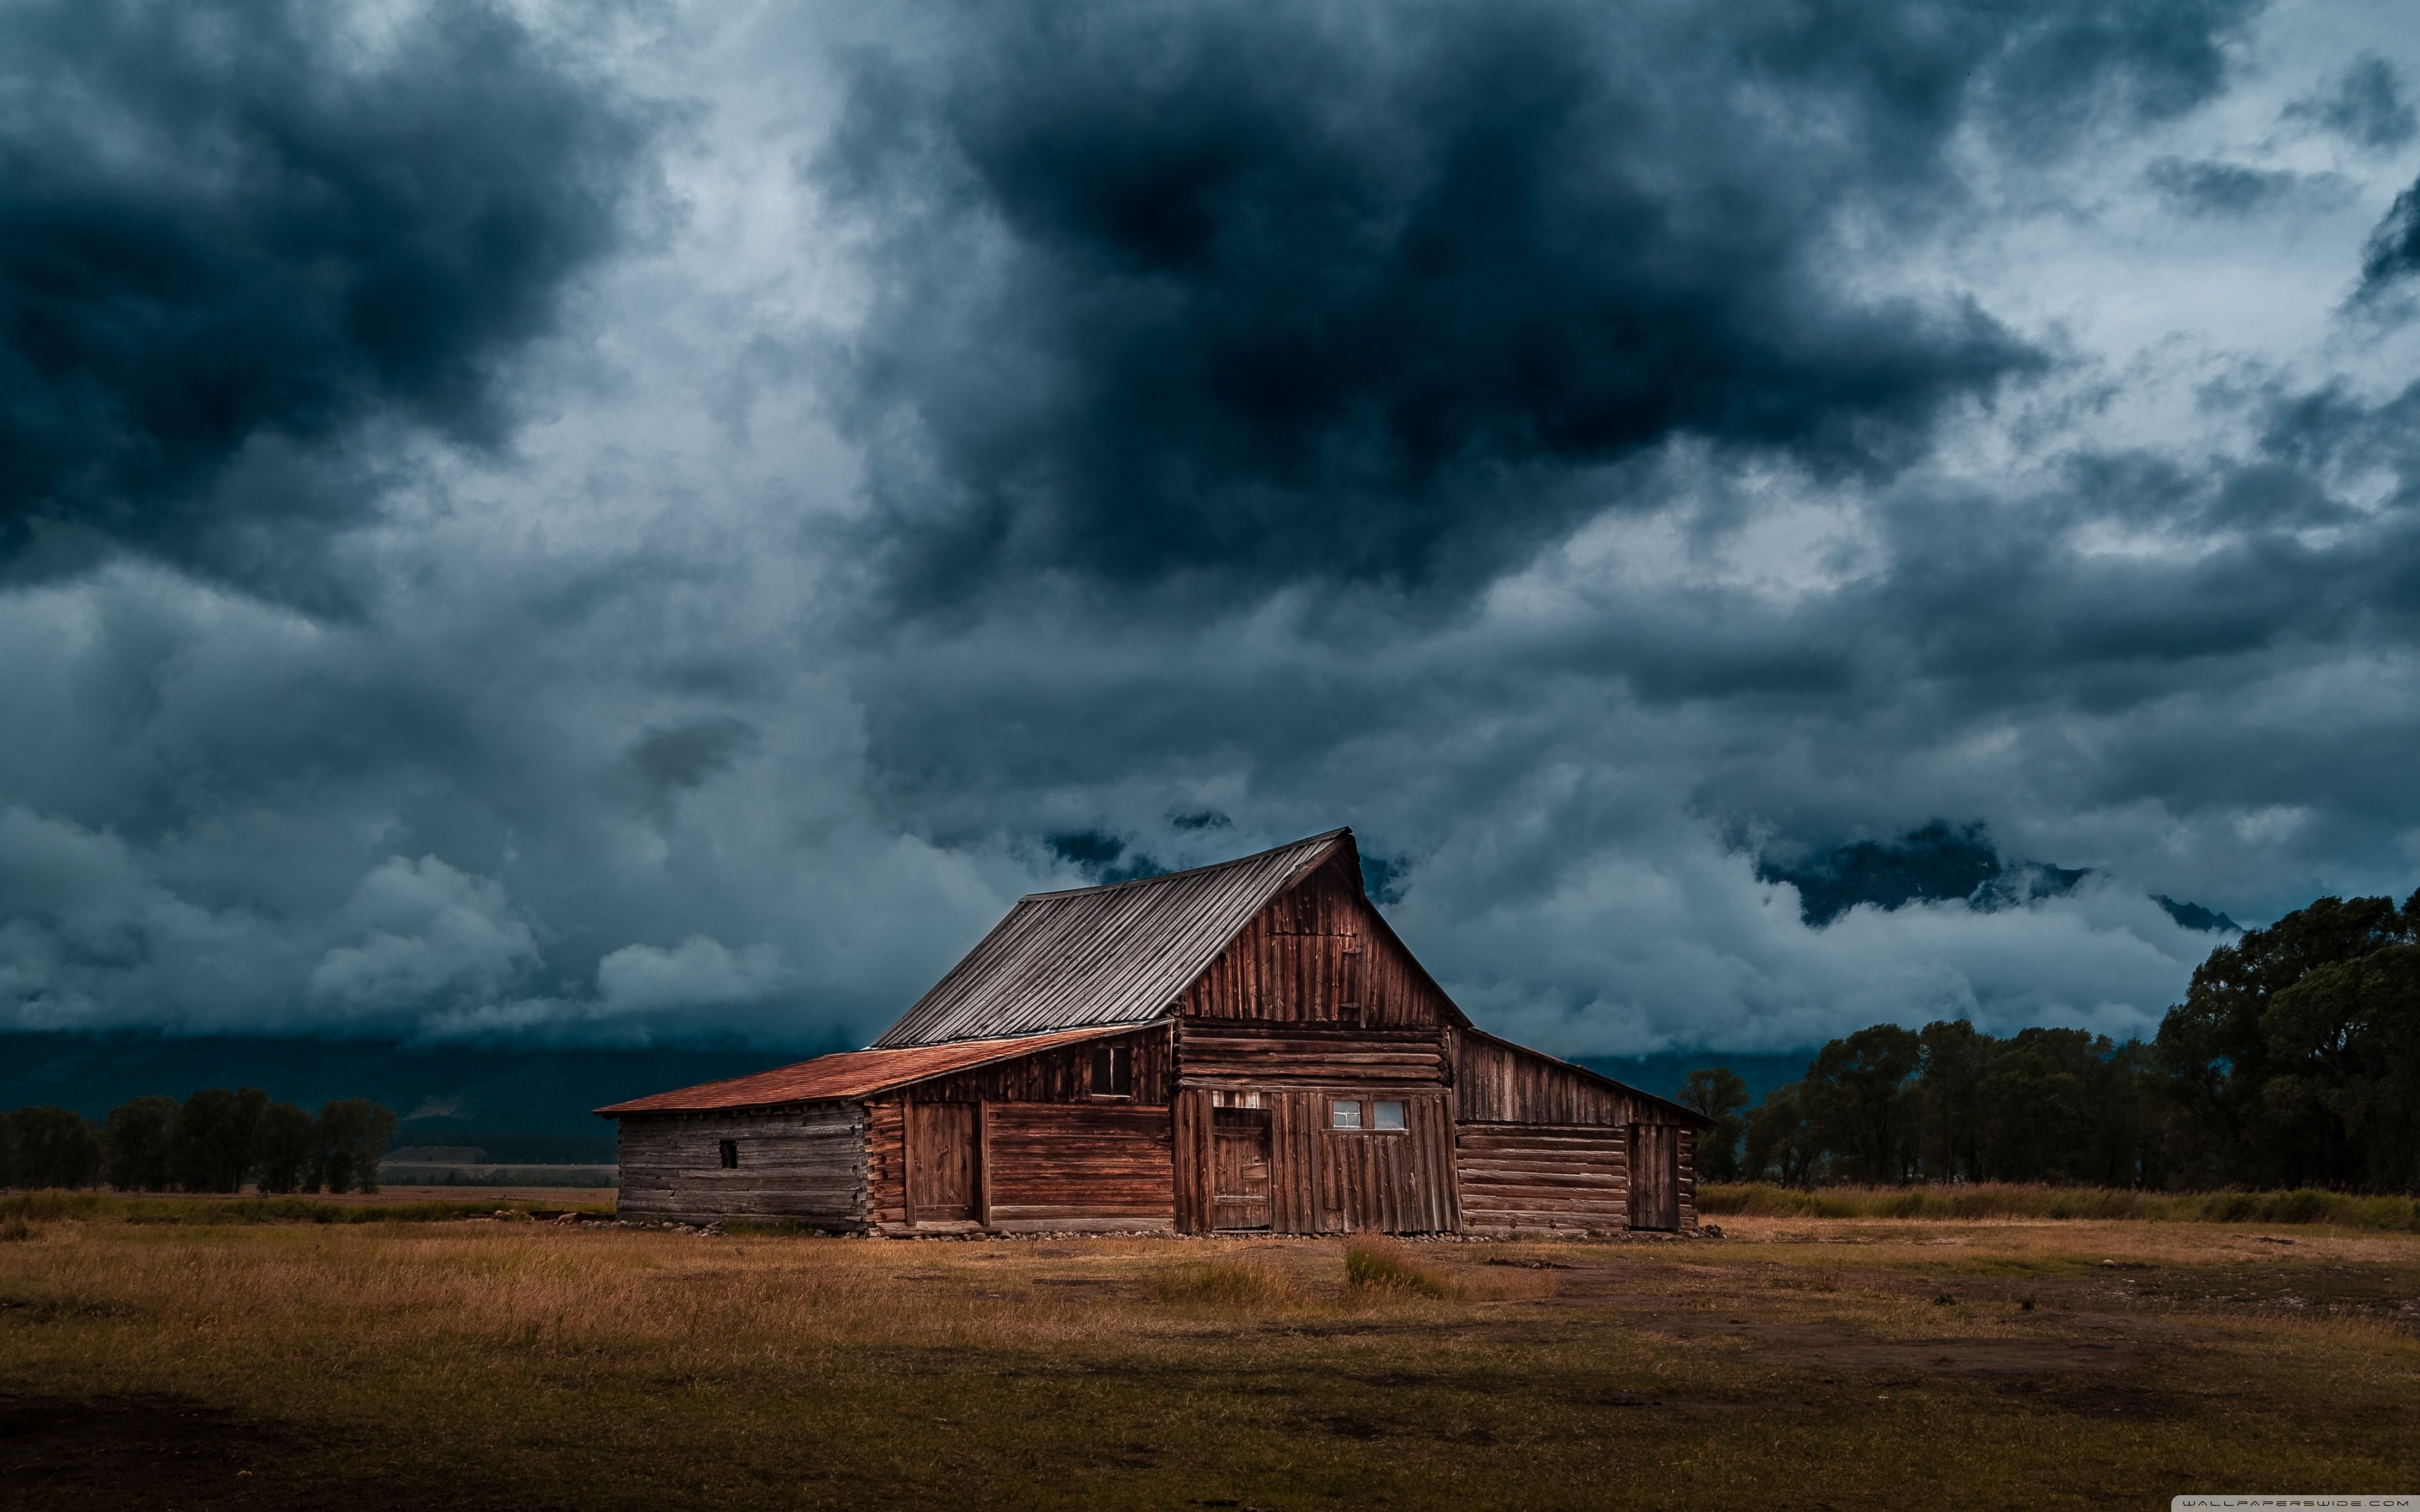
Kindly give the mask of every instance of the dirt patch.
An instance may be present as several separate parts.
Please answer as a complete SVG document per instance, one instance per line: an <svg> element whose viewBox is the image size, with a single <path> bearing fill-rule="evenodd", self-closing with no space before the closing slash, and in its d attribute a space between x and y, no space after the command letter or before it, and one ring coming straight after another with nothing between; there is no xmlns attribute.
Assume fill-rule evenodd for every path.
<svg viewBox="0 0 2420 1512"><path fill-rule="evenodd" d="M0 1508L39 1508L43 1512L138 1507L346 1509L446 1508L460 1512L523 1512L581 1504L489 1476L452 1459L415 1463L412 1453L340 1428L256 1417L178 1394L115 1394L85 1398L0 1391Z"/></svg>
<svg viewBox="0 0 2420 1512"><path fill-rule="evenodd" d="M285 1426L240 1419L227 1411L175 1396L141 1394L85 1399L0 1395L0 1485L30 1505L210 1506L256 1504L273 1482L288 1481L307 1448L300 1433Z"/></svg>

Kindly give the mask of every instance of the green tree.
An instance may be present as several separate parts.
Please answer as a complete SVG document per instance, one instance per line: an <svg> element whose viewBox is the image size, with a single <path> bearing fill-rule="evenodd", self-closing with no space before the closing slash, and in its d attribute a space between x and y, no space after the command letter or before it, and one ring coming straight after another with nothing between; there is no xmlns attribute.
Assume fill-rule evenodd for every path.
<svg viewBox="0 0 2420 1512"><path fill-rule="evenodd" d="M240 1189L250 1165L254 1127L268 1101L267 1094L256 1089L209 1088L194 1093L178 1111L169 1130L169 1169L173 1184L187 1192L233 1193Z"/></svg>
<svg viewBox="0 0 2420 1512"><path fill-rule="evenodd" d="M398 1122L394 1112L362 1098L331 1101L323 1106L318 1124L318 1159L329 1191L340 1193L356 1188L368 1194L378 1191L378 1161L386 1149Z"/></svg>
<svg viewBox="0 0 2420 1512"><path fill-rule="evenodd" d="M0 1191L25 1183L20 1180L16 1136L13 1119L6 1114L0 1114Z"/></svg>
<svg viewBox="0 0 2420 1512"><path fill-rule="evenodd" d="M2191 1184L2298 1185L2351 1183L2366 1179L2369 1156L2354 1149L2341 1115L2331 1108L2345 1098L2346 1045L2329 1043L2328 1014L2343 1009L2345 1025L2369 1021L2344 1004L2344 993L2366 982L2392 995L2392 980L2366 973L2330 974L2330 970L2420 941L2420 892L2398 909L2388 898L2321 899L2213 951L2194 975L2185 999L2164 1017L2153 1053L2180 1119L2179 1174ZM2270 1012L2276 997L2322 973L2325 980L2273 1025ZM2383 1047L2396 1038L2365 1029L2365 1043Z"/></svg>
<svg viewBox="0 0 2420 1512"><path fill-rule="evenodd" d="M1983 1180L1984 1118L1979 1095L1987 1067L1997 1041L1964 1020L1931 1022L1918 1033L1919 1067L1914 1092L1919 1167L1929 1179L1946 1181Z"/></svg>
<svg viewBox="0 0 2420 1512"><path fill-rule="evenodd" d="M110 1185L121 1191L160 1191L168 1189L172 1180L170 1165L170 1130L178 1110L175 1099L163 1096L138 1098L111 1110L101 1134L102 1173Z"/></svg>
<svg viewBox="0 0 2420 1512"><path fill-rule="evenodd" d="M277 1103L264 1107L255 1123L249 1159L260 1193L286 1194L301 1190L317 1191L322 1177L314 1166L318 1136L316 1122L306 1110L290 1103Z"/></svg>
<svg viewBox="0 0 2420 1512"><path fill-rule="evenodd" d="M1721 1183L1738 1180L1740 1168L1739 1149L1745 1121L1737 1115L1749 1102L1745 1082L1726 1066L1693 1071L1680 1090L1677 1101L1714 1120L1713 1127L1700 1131L1697 1136L1696 1167L1699 1180Z"/></svg>
<svg viewBox="0 0 2420 1512"><path fill-rule="evenodd" d="M101 1165L100 1134L88 1120L68 1109L47 1104L18 1109L7 1116L13 1137L20 1182L29 1188L83 1188L96 1184Z"/></svg>
<svg viewBox="0 0 2420 1512"><path fill-rule="evenodd" d="M2299 1131L2309 1145L2311 1161L2333 1182L2387 1191L2420 1191L2420 946L2401 945L2319 968L2273 996L2261 1018L2271 1073L2263 1088L2264 1110L2275 1123Z"/></svg>
<svg viewBox="0 0 2420 1512"><path fill-rule="evenodd" d="M1921 1041L1916 1032L1884 1023L1828 1042L1819 1052L1801 1085L1800 1099L1815 1145L1831 1157L1829 1170L1836 1179L1886 1184L1903 1182L1915 1174L1917 1164L1917 1111L1910 1086L1921 1063Z"/></svg>
<svg viewBox="0 0 2420 1512"><path fill-rule="evenodd" d="M1802 1103L1802 1084L1794 1083L1774 1089L1748 1119L1745 1133L1744 1174L1751 1180L1774 1180L1790 1186L1812 1186L1818 1175L1819 1151Z"/></svg>

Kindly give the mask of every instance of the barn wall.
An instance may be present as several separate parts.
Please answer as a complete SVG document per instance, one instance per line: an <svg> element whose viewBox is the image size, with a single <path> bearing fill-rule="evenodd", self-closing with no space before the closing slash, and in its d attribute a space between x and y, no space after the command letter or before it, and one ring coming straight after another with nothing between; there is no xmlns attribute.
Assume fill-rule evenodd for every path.
<svg viewBox="0 0 2420 1512"><path fill-rule="evenodd" d="M1457 1149L1464 1224L1472 1232L1503 1233L1517 1230L1613 1230L1628 1227L1627 1145L1626 1126L1465 1122L1457 1130Z"/></svg>
<svg viewBox="0 0 2420 1512"><path fill-rule="evenodd" d="M1271 1126L1271 1227L1281 1233L1412 1232L1454 1231L1459 1226L1450 1102L1440 1089L1424 1095L1395 1086L1371 1086L1333 1091L1267 1090L1261 1098ZM1398 1100L1406 1103L1405 1131L1339 1131L1329 1127L1331 1096Z"/></svg>
<svg viewBox="0 0 2420 1512"><path fill-rule="evenodd" d="M1466 1122L1559 1125L1625 1125L1645 1116L1649 1121L1666 1121L1650 1103L1553 1058L1471 1033L1457 1035L1455 1075L1460 1118Z"/></svg>
<svg viewBox="0 0 2420 1512"><path fill-rule="evenodd" d="M1377 1027L1432 1027L1459 1021L1455 1011L1367 903L1340 856L1272 903L1249 922L1181 997L1178 1011L1187 1017L1301 1024L1357 1025Z"/></svg>
<svg viewBox="0 0 2420 1512"><path fill-rule="evenodd" d="M985 1106L985 1180L990 1227L1001 1230L1168 1229L1175 1225L1175 1180L1171 1116L1166 1107L1109 1104L1000 1103Z"/></svg>
<svg viewBox="0 0 2420 1512"><path fill-rule="evenodd" d="M1171 1100L1171 1026L1159 1025L1126 1035L1090 1041L920 1083L915 1087L914 1097L925 1102L1095 1103L1091 1083L1094 1049L1102 1044L1128 1046L1133 1050L1134 1104L1166 1107Z"/></svg>
<svg viewBox="0 0 2420 1512"><path fill-rule="evenodd" d="M1250 1087L1444 1086L1449 1066L1441 1031L1429 1028L1366 1029L1342 1026L1274 1025L1216 1019L1180 1021L1175 1046L1175 1068L1182 1086L1235 1088Z"/></svg>
<svg viewBox="0 0 2420 1512"><path fill-rule="evenodd" d="M863 1137L868 1223L878 1227L903 1227L907 1220L906 1187L906 1128L904 1097L895 1091L865 1103Z"/></svg>
<svg viewBox="0 0 2420 1512"><path fill-rule="evenodd" d="M691 1219L736 1217L791 1218L838 1228L858 1228L865 1223L867 1188L861 1106L835 1103L785 1111L628 1116L617 1121L620 1171L619 1211L625 1215ZM720 1140L736 1140L740 1156L737 1169L721 1167Z"/></svg>

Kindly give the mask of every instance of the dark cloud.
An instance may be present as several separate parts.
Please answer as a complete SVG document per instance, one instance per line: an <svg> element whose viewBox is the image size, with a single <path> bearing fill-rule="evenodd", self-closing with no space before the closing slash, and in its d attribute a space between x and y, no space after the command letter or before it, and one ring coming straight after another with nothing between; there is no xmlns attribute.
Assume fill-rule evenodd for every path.
<svg viewBox="0 0 2420 1512"><path fill-rule="evenodd" d="M221 537L275 532L362 507L364 479L316 480L278 453L283 442L324 440L360 420L391 415L476 441L503 435L493 363L548 325L565 280L613 242L618 206L633 187L641 129L609 91L574 75L503 9L480 4L380 15L298 2L163 7L125 0L37 0L0 17L0 555L40 569L98 538L185 558L226 550L273 569L257 549ZM248 447L268 452L231 480L218 474Z"/></svg>
<svg viewBox="0 0 2420 1512"><path fill-rule="evenodd" d="M2236 163L2210 161L2189 161L2169 157L2157 160L2147 168L2146 177L2176 210L2192 216L2242 216L2260 210L2288 197L2310 182L2310 177L2291 172L2256 169Z"/></svg>
<svg viewBox="0 0 2420 1512"><path fill-rule="evenodd" d="M1024 893L1195 865L1351 823L1372 894L1480 1022L1574 1054L1799 1045L1885 1017L2147 1031L2213 942L2199 912L2270 918L2319 894L2408 893L2420 849L2420 406L2397 339L2350 341L2327 306L2409 167L2362 153L2286 184L2242 138L2376 23L2321 4L2245 31L2235 6L1683 4L980 10L514 9L545 39L475 12L375 12L337 48L299 10L237 13L223 69L171 10L96 12L125 44L48 52L102 109L9 116L0 185L100 185L187 262L277 275L202 283L205 316L273 285L302 313L269 329L304 399L248 400L221 436L53 485L0 606L0 1025L359 1034L478 1041L863 1043ZM494 285L528 316L453 337L454 367L389 358L293 267L354 279L389 243L350 230L373 188L487 182L441 108L472 121L518 185L601 239ZM614 251L613 208L655 171L624 89L677 112L677 217ZM324 201L270 196L300 150L239 131L249 110L349 143ZM45 539L107 528L153 556L39 577ZM343 618L294 610L316 560L355 596ZM535 119L590 123L558 141L486 108L522 83ZM69 372L34 394L62 412L108 389ZM1822 929L1764 862L1834 896ZM396 212L404 250L454 233Z"/></svg>
<svg viewBox="0 0 2420 1512"><path fill-rule="evenodd" d="M1076 869L1094 885L1111 884L1164 874L1171 869L1132 846L1126 839L1102 830L1080 830L1048 835L1045 842L1050 854L1058 860Z"/></svg>
<svg viewBox="0 0 2420 1512"><path fill-rule="evenodd" d="M876 310L849 355L879 496L901 531L913 590L943 600L1001 571L1062 568L1121 584L1204 576L1264 584L1313 578L1466 585L1605 502L1584 471L1679 436L1790 455L1816 468L1873 476L1909 461L1944 410L2044 369L2045 354L1967 299L1854 288L1841 277L1847 224L1918 225L1961 197L1947 155L1963 129L2054 153L2096 120L2176 114L2220 86L2224 39L2252 7L2226 2L1967 9L1924 4L1585 7L1538 4L1309 8L1249 15L1208 8L1010 6L949 10L937 51L861 54L823 180L867 222L879 248Z"/></svg>
<svg viewBox="0 0 2420 1512"><path fill-rule="evenodd" d="M2288 105L2286 118L2308 121L2364 147L2387 151L2403 146L2420 132L2420 117L2404 96L2401 74L2393 63L2374 53L2365 53L2327 88Z"/></svg>

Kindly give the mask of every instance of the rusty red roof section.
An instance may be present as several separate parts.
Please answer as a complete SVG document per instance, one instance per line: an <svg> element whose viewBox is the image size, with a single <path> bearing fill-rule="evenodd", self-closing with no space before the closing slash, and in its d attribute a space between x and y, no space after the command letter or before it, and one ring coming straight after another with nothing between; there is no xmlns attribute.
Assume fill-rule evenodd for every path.
<svg viewBox="0 0 2420 1512"><path fill-rule="evenodd" d="M938 1076L1083 1041L1134 1032L1138 1025L1111 1025L1055 1032L896 1049L876 1049L834 1054L750 1075L662 1093L596 1109L595 1113L611 1118L638 1113L718 1111L861 1097Z"/></svg>

